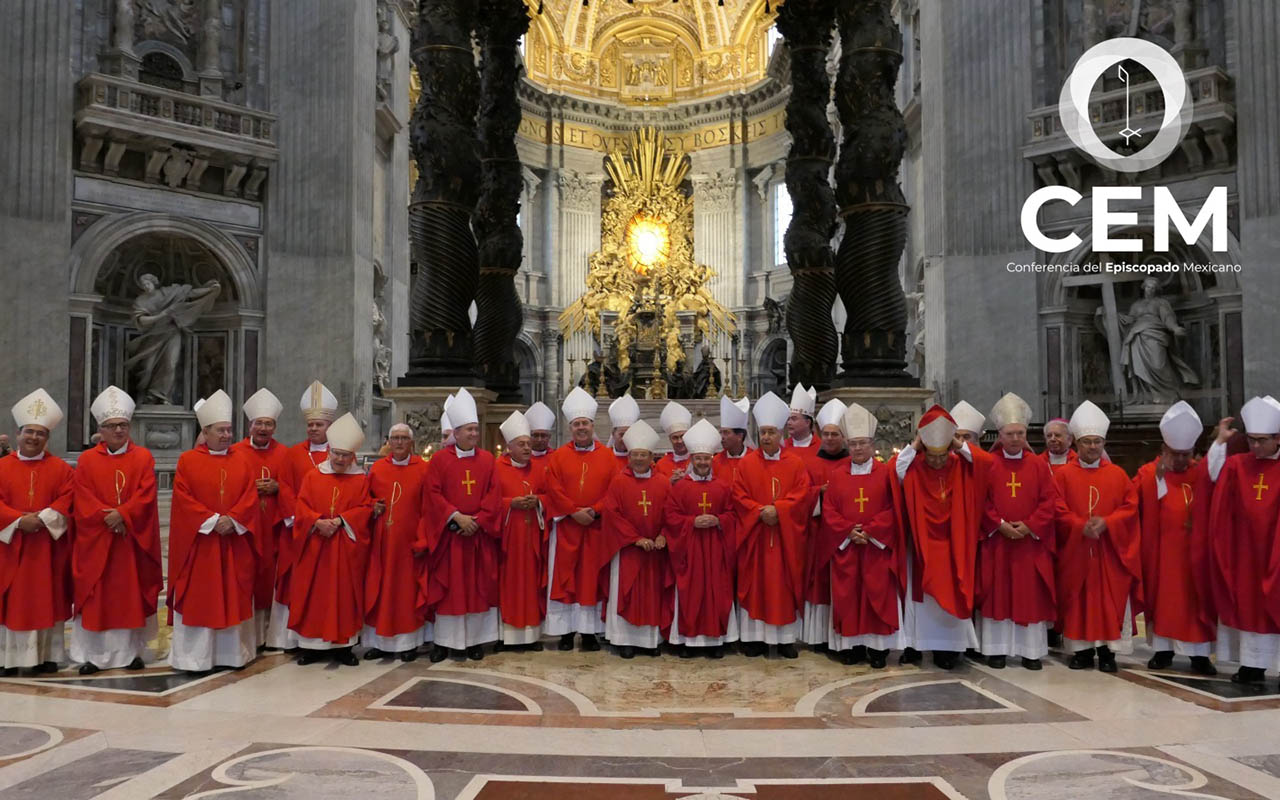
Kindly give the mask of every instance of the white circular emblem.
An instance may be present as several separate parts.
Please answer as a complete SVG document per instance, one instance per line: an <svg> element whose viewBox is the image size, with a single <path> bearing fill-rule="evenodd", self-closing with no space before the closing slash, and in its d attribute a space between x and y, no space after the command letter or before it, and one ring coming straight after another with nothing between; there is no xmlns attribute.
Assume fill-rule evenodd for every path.
<svg viewBox="0 0 1280 800"><path fill-rule="evenodd" d="M1181 68L1169 53L1154 43L1140 39L1124 37L1104 41L1086 51L1075 64L1060 94L1059 113L1063 129L1074 144L1095 158L1101 167L1121 172L1136 173L1153 167L1167 159L1178 146L1192 121L1193 103ZM1139 152L1129 155L1118 154L1102 141L1094 131L1089 111L1090 93L1099 76L1125 60L1137 61L1150 71L1157 81L1164 96L1165 106L1160 128L1148 145ZM1146 138L1146 132L1130 128L1127 86L1125 128L1116 132L1127 138Z"/></svg>

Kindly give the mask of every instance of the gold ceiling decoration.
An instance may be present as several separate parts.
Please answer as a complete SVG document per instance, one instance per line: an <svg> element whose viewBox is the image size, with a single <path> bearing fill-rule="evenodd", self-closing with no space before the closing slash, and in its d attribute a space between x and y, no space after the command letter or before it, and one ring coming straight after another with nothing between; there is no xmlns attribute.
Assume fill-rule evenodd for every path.
<svg viewBox="0 0 1280 800"><path fill-rule="evenodd" d="M605 163L614 191L603 207L601 249L590 257L586 292L559 316L564 336L588 329L597 341L602 341L602 311L617 314L612 326L620 370L629 370L633 343L640 353L665 354L665 374L673 374L687 356L680 338L679 312L692 312L694 329L708 342L716 332L734 333L737 319L710 294L708 284L714 273L709 267L693 261L693 202L683 186L691 163L676 141L663 136L651 127L634 132L627 143L610 152Z"/></svg>
<svg viewBox="0 0 1280 800"><path fill-rule="evenodd" d="M765 78L768 59L768 33L776 16L777 0L680 0L592 0L587 5L577 0L525 0L531 11L532 22L525 42L525 63L529 78L548 90L636 105L656 105L722 94L751 86Z"/></svg>

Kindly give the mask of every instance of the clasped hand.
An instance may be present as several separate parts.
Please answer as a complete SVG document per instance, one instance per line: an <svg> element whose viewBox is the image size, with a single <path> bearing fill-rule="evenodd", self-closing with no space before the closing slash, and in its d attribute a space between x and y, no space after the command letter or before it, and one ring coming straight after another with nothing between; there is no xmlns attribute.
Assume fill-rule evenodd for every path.
<svg viewBox="0 0 1280 800"><path fill-rule="evenodd" d="M694 518L693 524L695 528L709 528L719 526L719 519L716 515L708 514L700 514Z"/></svg>
<svg viewBox="0 0 1280 800"><path fill-rule="evenodd" d="M760 517L761 521L768 525L778 525L778 513L776 507L772 505L766 505L760 509Z"/></svg>

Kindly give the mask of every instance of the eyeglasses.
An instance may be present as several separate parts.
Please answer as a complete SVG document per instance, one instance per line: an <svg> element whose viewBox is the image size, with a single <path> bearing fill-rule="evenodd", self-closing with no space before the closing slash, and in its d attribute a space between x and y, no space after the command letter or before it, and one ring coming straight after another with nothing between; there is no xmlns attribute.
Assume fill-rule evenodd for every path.
<svg viewBox="0 0 1280 800"><path fill-rule="evenodd" d="M130 422L118 422L116 423L103 423L98 427L102 430L127 430L130 426Z"/></svg>

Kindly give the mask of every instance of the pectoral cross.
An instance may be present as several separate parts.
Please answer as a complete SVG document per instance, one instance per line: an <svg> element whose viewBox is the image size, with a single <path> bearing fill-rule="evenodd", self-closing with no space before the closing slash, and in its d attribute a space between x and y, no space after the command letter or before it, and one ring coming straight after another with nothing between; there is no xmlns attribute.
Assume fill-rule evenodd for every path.
<svg viewBox="0 0 1280 800"><path fill-rule="evenodd" d="M706 492L703 492L701 501L698 505L704 514L708 513L711 505L708 501L708 496Z"/></svg>
<svg viewBox="0 0 1280 800"><path fill-rule="evenodd" d="M1011 472L1011 479L1006 485L1011 491L1011 498L1016 498L1016 491L1023 485L1017 481L1016 472Z"/></svg>
<svg viewBox="0 0 1280 800"><path fill-rule="evenodd" d="M653 504L647 500L647 490L642 490L642 496L641 500L637 502L637 506L642 508L643 515L647 517L647 511L649 506Z"/></svg>
<svg viewBox="0 0 1280 800"><path fill-rule="evenodd" d="M859 514L864 513L866 501L867 503L870 498L865 495L864 488L860 486L859 489L858 496L853 500L859 504Z"/></svg>
<svg viewBox="0 0 1280 800"><path fill-rule="evenodd" d="M1259 473L1258 478L1258 482L1251 487L1256 490L1255 501L1262 501L1262 493L1270 488L1264 481L1264 477L1262 473Z"/></svg>
<svg viewBox="0 0 1280 800"><path fill-rule="evenodd" d="M477 482L471 478L470 470L465 470L465 479L461 483L466 489L467 496L472 496L472 486Z"/></svg>

